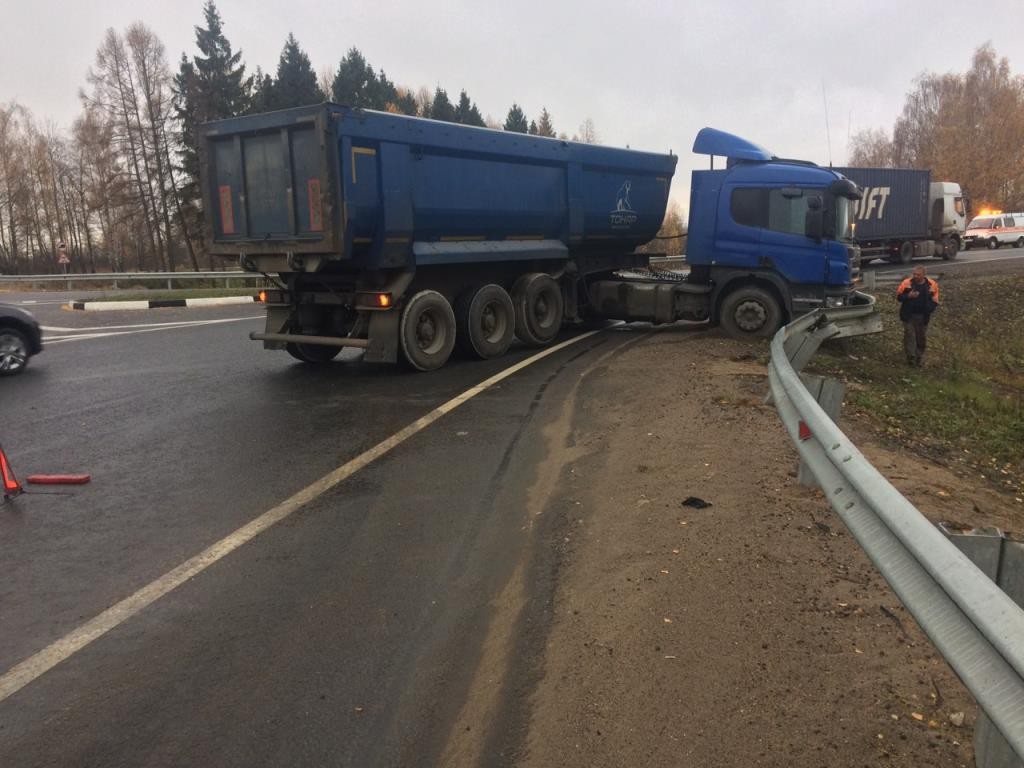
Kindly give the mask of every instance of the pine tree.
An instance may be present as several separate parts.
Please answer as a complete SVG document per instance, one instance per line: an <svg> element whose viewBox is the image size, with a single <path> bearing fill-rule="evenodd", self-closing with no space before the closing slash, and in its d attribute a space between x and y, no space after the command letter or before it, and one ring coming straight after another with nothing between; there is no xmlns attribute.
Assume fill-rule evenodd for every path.
<svg viewBox="0 0 1024 768"><path fill-rule="evenodd" d="M262 72L261 68L258 65L254 74L250 100L250 113L259 113L268 111L272 109L273 78L268 74Z"/></svg>
<svg viewBox="0 0 1024 768"><path fill-rule="evenodd" d="M388 79L384 71L380 70L379 74L370 81L369 96L369 108L385 111L397 103L398 96L397 89L393 82Z"/></svg>
<svg viewBox="0 0 1024 768"><path fill-rule="evenodd" d="M241 62L241 51L233 52L231 45L224 35L222 21L213 0L207 0L203 10L206 27L195 27L196 44L200 54L190 59L183 53L173 85L175 112L181 128L179 157L180 167L186 178L181 190L181 199L185 230L198 234L202 223L199 186L198 129L203 123L244 113L250 106L249 92L253 81L245 76L245 66Z"/></svg>
<svg viewBox="0 0 1024 768"><path fill-rule="evenodd" d="M475 103L470 100L465 90L461 90L459 102L456 108L456 122L469 125L484 127L484 121Z"/></svg>
<svg viewBox="0 0 1024 768"><path fill-rule="evenodd" d="M397 89L396 98L394 104L398 112L402 114L413 116L417 115L417 105L415 97L410 91L403 89Z"/></svg>
<svg viewBox="0 0 1024 768"><path fill-rule="evenodd" d="M554 138L556 134L549 114L546 108L542 108L542 112L536 126L536 135Z"/></svg>
<svg viewBox="0 0 1024 768"><path fill-rule="evenodd" d="M538 133L538 129L537 125L535 121L531 120L528 129L528 134L536 136Z"/></svg>
<svg viewBox="0 0 1024 768"><path fill-rule="evenodd" d="M518 104L514 103L509 111L504 124L504 130L509 131L523 133L527 133L529 126L525 114Z"/></svg>
<svg viewBox="0 0 1024 768"><path fill-rule="evenodd" d="M326 96L321 92L317 82L317 78L309 58L299 45L293 34L289 33L278 63L277 74L271 93L272 109L283 109L314 104L326 100Z"/></svg>
<svg viewBox="0 0 1024 768"><path fill-rule="evenodd" d="M446 91L438 86L435 91L434 97L430 109L430 118L450 122L456 122L456 112L447 95Z"/></svg>
<svg viewBox="0 0 1024 768"><path fill-rule="evenodd" d="M371 91L376 82L376 77L374 72L358 49L353 46L339 64L332 86L332 98L334 102L353 107L371 108Z"/></svg>

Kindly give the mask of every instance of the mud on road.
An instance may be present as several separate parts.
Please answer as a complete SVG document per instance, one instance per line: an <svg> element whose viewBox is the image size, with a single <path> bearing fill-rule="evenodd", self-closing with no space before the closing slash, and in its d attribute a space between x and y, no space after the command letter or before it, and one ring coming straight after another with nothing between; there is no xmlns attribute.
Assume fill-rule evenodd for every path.
<svg viewBox="0 0 1024 768"><path fill-rule="evenodd" d="M554 766L964 766L972 764L973 701L817 491L796 484L796 456L773 408L764 404L766 347L725 340L713 332L669 329L636 331L638 339L580 379L560 440L567 449L560 482L546 499L544 513L559 517L552 614L526 710L529 714L514 754L503 754L499 762L539 768ZM864 452L929 518L1021 528L1013 501L892 446L879 445L858 423L842 423ZM700 509L681 504L690 496L711 503Z"/></svg>

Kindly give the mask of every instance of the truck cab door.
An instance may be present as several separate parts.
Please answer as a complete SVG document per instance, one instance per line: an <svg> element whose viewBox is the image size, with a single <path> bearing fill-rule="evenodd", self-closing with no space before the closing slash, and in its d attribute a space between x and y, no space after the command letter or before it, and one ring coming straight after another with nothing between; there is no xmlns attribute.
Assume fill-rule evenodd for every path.
<svg viewBox="0 0 1024 768"><path fill-rule="evenodd" d="M828 258L823 229L824 202L820 190L796 187L779 187L768 190L767 199L768 205L767 220L761 234L760 248L762 263L773 269L791 285L795 312L820 306L824 300L824 288L828 275Z"/></svg>

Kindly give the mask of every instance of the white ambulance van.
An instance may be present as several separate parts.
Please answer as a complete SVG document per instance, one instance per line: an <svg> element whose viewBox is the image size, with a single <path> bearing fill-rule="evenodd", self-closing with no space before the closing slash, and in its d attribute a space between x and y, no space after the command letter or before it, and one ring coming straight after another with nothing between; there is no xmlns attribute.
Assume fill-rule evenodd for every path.
<svg viewBox="0 0 1024 768"><path fill-rule="evenodd" d="M975 217L967 226L964 238L964 248L969 249L973 247L986 247L990 249L995 249L1003 245L1014 247L1024 248L1024 213L1007 213L1000 212Z"/></svg>

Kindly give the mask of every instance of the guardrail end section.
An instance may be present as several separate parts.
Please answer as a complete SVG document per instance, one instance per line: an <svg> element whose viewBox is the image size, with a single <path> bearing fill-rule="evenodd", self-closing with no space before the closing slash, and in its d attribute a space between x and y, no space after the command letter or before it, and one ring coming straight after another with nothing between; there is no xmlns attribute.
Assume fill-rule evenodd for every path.
<svg viewBox="0 0 1024 768"><path fill-rule="evenodd" d="M939 528L963 553L1019 605L1024 606L1024 540L1005 534L997 528L963 529L955 528L945 523L940 523ZM1024 762L984 711L979 710L974 733L975 762L978 768L1024 768Z"/></svg>

